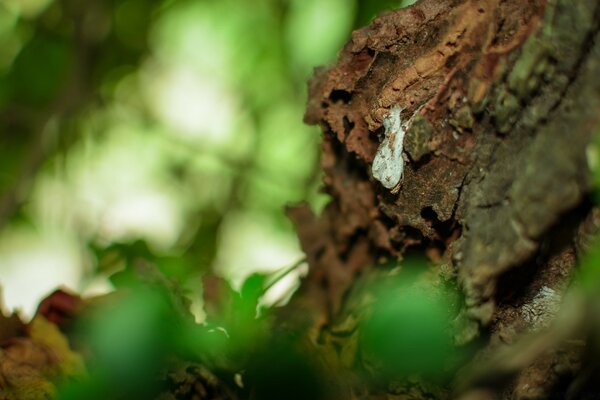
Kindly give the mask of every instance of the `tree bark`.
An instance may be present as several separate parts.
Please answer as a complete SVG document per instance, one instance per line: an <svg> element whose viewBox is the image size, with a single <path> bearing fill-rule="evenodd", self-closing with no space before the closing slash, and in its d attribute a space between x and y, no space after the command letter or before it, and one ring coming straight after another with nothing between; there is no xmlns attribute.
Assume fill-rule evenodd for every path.
<svg viewBox="0 0 600 400"><path fill-rule="evenodd" d="M593 136L600 120L600 4L595 0L421 0L413 6L380 16L372 24L353 33L334 66L317 69L309 85L309 99L305 121L323 128L322 161L325 191L332 199L318 217L306 205L289 209L310 265L309 274L289 305L280 312L280 324L304 330L308 348L326 355L324 363L334 371L355 371L364 360L354 334L339 335L338 331L352 332L363 311L359 286L373 277L389 274L391 264L401 264L401 274L412 267L404 261L407 254L424 254L434 266L430 272L444 285L455 285L462 295L453 324L455 346L477 350L446 384L389 379L376 385L356 373L342 391L344 398L507 398L526 399L556 397L584 398L590 392L594 368L583 356L586 330L581 325L583 312L577 300L562 306L561 316L573 312L581 318L561 319L570 329L552 324L564 295L570 287L586 240L595 232L599 221L590 194L593 189ZM399 107L405 130L403 160L403 177L397 188L389 189L373 178L372 166L393 107Z"/></svg>

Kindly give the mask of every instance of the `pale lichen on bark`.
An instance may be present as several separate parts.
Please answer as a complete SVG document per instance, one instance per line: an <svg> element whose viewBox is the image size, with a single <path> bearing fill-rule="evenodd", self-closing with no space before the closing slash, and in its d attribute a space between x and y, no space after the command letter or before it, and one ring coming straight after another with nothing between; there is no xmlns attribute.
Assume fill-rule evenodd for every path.
<svg viewBox="0 0 600 400"><path fill-rule="evenodd" d="M402 123L401 118L401 107L395 106L390 111L388 116L384 118L383 125L385 129L384 133L384 137L377 151L372 164L372 172L373 178L379 181L384 187L393 191L400 184L403 174L404 166L403 153L403 149L405 133L405 128Z"/></svg>

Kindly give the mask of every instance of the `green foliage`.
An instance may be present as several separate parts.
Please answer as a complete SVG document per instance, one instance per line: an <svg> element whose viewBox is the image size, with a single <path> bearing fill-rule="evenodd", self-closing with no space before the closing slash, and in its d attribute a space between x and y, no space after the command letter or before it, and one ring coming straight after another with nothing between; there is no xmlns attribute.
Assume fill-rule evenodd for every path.
<svg viewBox="0 0 600 400"><path fill-rule="evenodd" d="M398 277L389 279L384 283L377 284L373 291L376 295L371 314L362 324L361 342L369 362L388 375L397 378L407 378L411 376L418 376L438 379L442 378L451 371L456 357L452 341L451 321L456 311L455 300L451 294L426 282L422 282L401 272Z"/></svg>
<svg viewBox="0 0 600 400"><path fill-rule="evenodd" d="M153 21L152 16L154 10L153 1L143 0L125 0L116 3L114 11L114 30L117 38L126 46L136 49L144 49L147 45L147 33Z"/></svg>
<svg viewBox="0 0 600 400"><path fill-rule="evenodd" d="M594 236L588 244L587 242L587 251L584 257L582 258L577 278L578 283L586 294L596 297L600 291L600 242L597 237ZM585 238L589 240L591 238Z"/></svg>
<svg viewBox="0 0 600 400"><path fill-rule="evenodd" d="M287 203L308 199L317 208L326 200L318 191L318 132L302 124L306 81L315 65L334 62L336 53L349 36L353 20L392 6L386 2L372 3L366 12L353 1L263 1L251 3L232 0L219 2L201 1L99 0L89 7L80 2L31 0L27 2L10 1L0 6L0 91L2 131L0 135L0 205L0 227L5 226L8 235L17 216L29 222L43 236L59 237L81 251L72 257L87 265L81 289L98 274L109 275L113 270L103 268L108 254L113 265L128 263L133 254L159 266L166 274L184 280L214 268L237 284L254 270L279 267L301 257L294 234L281 209ZM266 237L251 246L266 254L276 252L289 254L271 265L260 265L274 257L263 257L246 266L240 265L253 258L231 250L244 230L229 227L257 219ZM140 242L148 246L142 254L137 254Z"/></svg>
<svg viewBox="0 0 600 400"><path fill-rule="evenodd" d="M256 400L269 399L282 399L299 400L312 399L319 400L328 398L326 390L327 384L306 354L302 353L293 340L284 336L274 337L267 347L263 348L249 364L248 382L252 388L250 399Z"/></svg>
<svg viewBox="0 0 600 400"><path fill-rule="evenodd" d="M584 289L590 294L598 293L600 289L600 242L596 232L582 232L580 241L586 251L586 253L581 261L580 270L578 274L578 280ZM594 141L587 149L588 166L590 167L593 179L593 199L597 205L600 201L600 130L597 130L594 136Z"/></svg>
<svg viewBox="0 0 600 400"><path fill-rule="evenodd" d="M165 363L167 354L175 341L178 325L172 309L168 304L164 295L157 291L147 288L134 288L114 305L102 307L84 326L81 334L94 357L90 363L90 379L72 384L67 384L61 397L67 399L82 393L97 398L116 398L120 396L142 398L157 392L158 388L154 387L155 377Z"/></svg>
<svg viewBox="0 0 600 400"><path fill-rule="evenodd" d="M59 91L64 88L72 69L73 58L71 52L72 50L65 39L48 35L37 34L26 45L15 59L11 73L5 78L10 87L10 96L18 103L35 107L46 105L58 96ZM44 59L43 68L38 62Z"/></svg>
<svg viewBox="0 0 600 400"><path fill-rule="evenodd" d="M370 0L358 0L359 9L356 21L356 26L359 27L367 24L383 11L389 11L410 5L416 2L416 0Z"/></svg>
<svg viewBox="0 0 600 400"><path fill-rule="evenodd" d="M213 368L234 371L244 369L266 342L267 332L265 318L258 319L256 314L259 299L264 293L265 276L254 275L247 280L240 293L233 293L234 300L218 321L209 320L205 325L195 324L185 305L187 300L156 270L132 272L128 268L127 278L121 278L120 291L88 310L87 318L80 321L80 327L75 334L78 341L83 344L92 356L88 363L90 370L89 376L78 381L64 382L61 386L59 399L94 398L153 398L166 388L158 377L163 375L171 368L184 360L200 362ZM291 368L296 368L301 359L290 359ZM287 358L287 352L278 356Z"/></svg>
<svg viewBox="0 0 600 400"><path fill-rule="evenodd" d="M119 307L104 314L87 327L91 332L89 343L92 351L97 357L95 362L101 365L104 374L110 374L110 378L119 385L131 390L150 381L149 378L164 361L160 359L165 355L164 347L173 342L174 327L172 311L165 303L165 299L148 289L140 288L135 291L135 296L129 296L119 303Z"/></svg>

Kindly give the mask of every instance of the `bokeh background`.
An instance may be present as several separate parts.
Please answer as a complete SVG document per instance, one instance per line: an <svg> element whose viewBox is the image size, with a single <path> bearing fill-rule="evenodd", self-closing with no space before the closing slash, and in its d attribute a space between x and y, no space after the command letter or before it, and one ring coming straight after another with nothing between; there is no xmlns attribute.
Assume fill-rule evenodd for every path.
<svg viewBox="0 0 600 400"><path fill-rule="evenodd" d="M315 66L333 62L353 29L364 25L380 12L406 5L415 1L321 0L4 0L0 2L0 281L5 308L18 308L25 317L32 315L40 299L60 285L89 296L113 290L112 275L139 259L155 264L164 274L181 282L192 300L197 317L202 318L201 275L210 271L229 280L235 289L250 273L285 270L303 259L296 236L282 209L287 204L307 200L317 213L328 199L318 191L321 180L318 162L320 131L301 123L306 101L306 83ZM271 289L265 302L285 301L307 267L301 264Z"/></svg>

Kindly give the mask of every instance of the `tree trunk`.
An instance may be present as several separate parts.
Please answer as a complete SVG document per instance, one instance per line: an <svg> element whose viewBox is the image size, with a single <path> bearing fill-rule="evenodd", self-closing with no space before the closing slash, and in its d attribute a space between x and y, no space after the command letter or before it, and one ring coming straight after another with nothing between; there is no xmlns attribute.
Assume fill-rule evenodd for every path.
<svg viewBox="0 0 600 400"><path fill-rule="evenodd" d="M593 363L584 357L586 328L582 300L566 300L564 295L571 287L580 254L599 221L592 202L594 150L592 139L600 118L600 4L595 0L421 0L415 5L378 17L371 25L355 31L333 67L317 69L310 83L306 122L320 125L323 131L322 152L325 191L332 199L318 217L306 205L289 209L311 267L294 299L280 312L280 323L306 332L306 346L323 355L325 365L352 385L340 384L341 398L519 398L583 398L593 390ZM362 283L400 271L400 276L412 268L407 255L423 255L434 265L428 269L433 291L442 286L455 286L460 293L452 326L455 347L474 350L446 382L433 382L418 378L397 379L394 375L376 383L356 370L369 371L369 377L377 376L377 367L365 365L367 358L356 337L362 334L355 321L368 314Z"/></svg>

